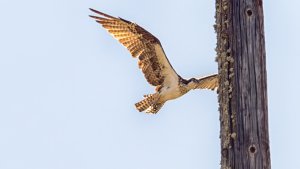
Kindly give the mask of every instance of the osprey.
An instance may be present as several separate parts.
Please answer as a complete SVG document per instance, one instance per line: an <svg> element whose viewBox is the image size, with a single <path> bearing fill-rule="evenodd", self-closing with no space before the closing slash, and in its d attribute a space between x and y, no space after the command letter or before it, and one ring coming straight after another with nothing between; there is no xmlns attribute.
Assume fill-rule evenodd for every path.
<svg viewBox="0 0 300 169"><path fill-rule="evenodd" d="M138 65L148 82L155 87L155 93L153 94L144 95L144 99L134 105L139 112L145 111L148 113L156 114L164 104L166 101L175 99L185 94L192 89L208 89L215 90L218 86L218 75L215 74L198 79L192 78L187 80L178 75L168 60L159 40L145 29L136 24L121 18L117 18L98 11L93 9L89 9L100 16L90 16L103 26L106 30L124 46L126 47L134 58L138 58Z"/></svg>

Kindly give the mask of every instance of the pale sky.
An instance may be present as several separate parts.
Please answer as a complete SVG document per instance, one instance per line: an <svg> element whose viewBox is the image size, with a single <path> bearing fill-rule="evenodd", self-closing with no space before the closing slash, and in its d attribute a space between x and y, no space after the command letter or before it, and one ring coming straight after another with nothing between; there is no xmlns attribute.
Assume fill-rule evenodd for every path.
<svg viewBox="0 0 300 169"><path fill-rule="evenodd" d="M93 8L137 23L159 38L170 61L178 73L184 78L197 77L217 72L217 65L215 61L215 52L216 36L213 29L214 19L214 1L206 1L186 0L182 1L160 0L145 1L131 0L90 0L82 1L60 0L29 0L25 1L9 0L0 0L0 122L0 169L178 169L197 169L201 168L214 169L220 168L219 114L216 92L203 90L193 91L178 99L167 103L156 116L135 111L134 104L143 98L144 94L152 93L154 89L146 81L137 66L137 61L132 58L127 50L123 47L95 22L87 16L91 14L88 8ZM299 45L300 16L299 11L300 1L295 0L285 1L274 0L264 2L267 58L269 117L272 169L300 169L299 156L300 149L299 122L300 117L299 102L300 92L297 88L300 82L299 52L297 52Z"/></svg>

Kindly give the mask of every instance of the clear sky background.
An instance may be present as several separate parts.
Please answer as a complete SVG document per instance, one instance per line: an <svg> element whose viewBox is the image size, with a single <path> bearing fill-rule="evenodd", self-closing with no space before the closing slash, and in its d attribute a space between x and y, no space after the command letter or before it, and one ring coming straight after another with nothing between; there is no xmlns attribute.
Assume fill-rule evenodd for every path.
<svg viewBox="0 0 300 169"><path fill-rule="evenodd" d="M213 28L215 7L214 1L184 0L185 1L167 0L140 1L136 0L92 0L82 1L60 0L29 0L25 1L15 0L0 0L0 169L172 169L197 169L201 168L214 169L220 168L219 113L216 93L209 91L193 91L179 99L167 103L156 116L137 112L133 104L140 100L144 94L152 93L153 89L146 81L137 67L137 63L123 47L95 22L88 17L91 7L115 16L119 16L138 23L159 38L171 63L180 75L186 78L203 76L217 71L217 65L214 60L216 37ZM299 95L300 72L299 35L299 11L300 1L296 0L284 1L274 0L264 2L267 55L269 118L272 165L272 169L299 169L300 138L299 134L300 104Z"/></svg>

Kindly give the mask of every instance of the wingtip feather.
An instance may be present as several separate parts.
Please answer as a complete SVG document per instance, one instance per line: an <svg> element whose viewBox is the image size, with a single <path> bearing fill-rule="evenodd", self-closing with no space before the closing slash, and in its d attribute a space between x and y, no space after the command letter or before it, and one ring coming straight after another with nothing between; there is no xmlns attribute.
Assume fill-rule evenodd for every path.
<svg viewBox="0 0 300 169"><path fill-rule="evenodd" d="M88 8L93 12L96 13L105 17L113 19L117 19L114 17L99 11L92 8Z"/></svg>
<svg viewBox="0 0 300 169"><path fill-rule="evenodd" d="M97 20L103 20L104 18L98 16L90 15L88 16L90 17Z"/></svg>

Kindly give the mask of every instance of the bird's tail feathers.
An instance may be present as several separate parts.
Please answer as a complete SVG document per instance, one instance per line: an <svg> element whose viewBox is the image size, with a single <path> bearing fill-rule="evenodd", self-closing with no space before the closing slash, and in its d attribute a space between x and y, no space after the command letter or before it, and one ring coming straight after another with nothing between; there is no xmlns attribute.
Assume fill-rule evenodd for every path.
<svg viewBox="0 0 300 169"><path fill-rule="evenodd" d="M139 102L135 104L136 109L141 112L143 111L147 111L145 112L148 113L156 114L161 107L162 107L164 103L156 103L159 98L159 97L158 93L154 93L156 94L152 94L144 95L144 99Z"/></svg>

